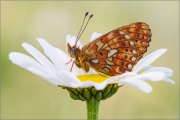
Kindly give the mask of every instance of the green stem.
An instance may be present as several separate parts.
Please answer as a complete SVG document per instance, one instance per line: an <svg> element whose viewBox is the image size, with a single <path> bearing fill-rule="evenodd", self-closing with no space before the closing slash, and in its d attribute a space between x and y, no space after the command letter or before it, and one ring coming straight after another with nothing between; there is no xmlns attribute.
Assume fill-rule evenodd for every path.
<svg viewBox="0 0 180 120"><path fill-rule="evenodd" d="M87 120L98 120L98 116L99 112L98 114L100 101L96 100L92 95L90 99L86 101L87 107Z"/></svg>

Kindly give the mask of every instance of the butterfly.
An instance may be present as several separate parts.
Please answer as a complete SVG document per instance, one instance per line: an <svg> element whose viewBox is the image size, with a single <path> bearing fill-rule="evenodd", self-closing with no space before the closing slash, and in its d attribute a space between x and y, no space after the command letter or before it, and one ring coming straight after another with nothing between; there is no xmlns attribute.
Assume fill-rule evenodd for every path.
<svg viewBox="0 0 180 120"><path fill-rule="evenodd" d="M128 71L132 71L133 67L143 56L149 46L151 39L152 33L151 35L151 30L147 24L143 22L138 22L117 28L111 31L106 33L87 44L81 49L76 45L70 46L69 42L67 45L69 55L74 59L72 66L73 68L74 62L77 67L81 68L86 72L88 72L91 68L101 75L104 74L109 76L113 76L122 74Z"/></svg>

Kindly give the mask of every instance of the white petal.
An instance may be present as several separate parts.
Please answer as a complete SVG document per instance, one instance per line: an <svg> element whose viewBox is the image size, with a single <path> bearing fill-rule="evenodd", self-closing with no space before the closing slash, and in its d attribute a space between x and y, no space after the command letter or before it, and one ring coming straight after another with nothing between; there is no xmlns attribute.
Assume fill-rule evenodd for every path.
<svg viewBox="0 0 180 120"><path fill-rule="evenodd" d="M48 71L38 62L32 58L24 54L16 52L13 52L9 54L9 58L13 63L18 65L26 69L27 70L29 70L29 67L33 67L38 69L45 72L44 73L44 74L48 74Z"/></svg>
<svg viewBox="0 0 180 120"><path fill-rule="evenodd" d="M28 70L33 73L40 77L44 78L44 79L52 84L57 86L59 84L55 81L53 80L57 79L53 76L53 77L47 74L44 74L44 72L38 69L31 67L30 66Z"/></svg>
<svg viewBox="0 0 180 120"><path fill-rule="evenodd" d="M168 78L164 78L163 81L168 82L172 84L174 84L176 83L172 80Z"/></svg>
<svg viewBox="0 0 180 120"><path fill-rule="evenodd" d="M49 82L55 85L57 85L56 82L50 80L47 78L51 78L55 76L51 76L49 73L42 65L32 58L28 56L21 53L14 52L9 54L9 58L13 63L18 65L35 74L43 78Z"/></svg>
<svg viewBox="0 0 180 120"><path fill-rule="evenodd" d="M74 64L72 71L72 73L76 74L74 75L79 75L86 74L84 70L81 68L79 68ZM70 63L71 65L73 64L71 63Z"/></svg>
<svg viewBox="0 0 180 120"><path fill-rule="evenodd" d="M100 83L102 84L95 83L94 86L96 90L103 90L107 85L107 83L106 82Z"/></svg>
<svg viewBox="0 0 180 120"><path fill-rule="evenodd" d="M133 76L137 75L136 73L133 73L133 72L128 72L121 75L113 76L105 80L107 81L107 83L115 83L120 81L117 81L118 80L120 79L120 80L127 79L127 77L130 78ZM116 81L116 82L115 81Z"/></svg>
<svg viewBox="0 0 180 120"><path fill-rule="evenodd" d="M102 36L102 34L95 32L94 32L91 37L90 40L90 42L101 36Z"/></svg>
<svg viewBox="0 0 180 120"><path fill-rule="evenodd" d="M132 86L139 89L144 92L146 93L150 93L152 91L152 87L147 83L144 81L137 79L130 79L128 80L124 80L120 81L120 85L127 85Z"/></svg>
<svg viewBox="0 0 180 120"><path fill-rule="evenodd" d="M146 72L141 74L134 77L136 80L136 78L144 80L148 80L146 79L153 81L160 81L165 78L165 73L158 71L154 71L150 72Z"/></svg>
<svg viewBox="0 0 180 120"><path fill-rule="evenodd" d="M72 48L73 44L74 46L77 39L77 37L69 35L67 35L66 40L66 46L68 42ZM83 47L80 41L81 40L78 40L77 45L80 49Z"/></svg>
<svg viewBox="0 0 180 120"><path fill-rule="evenodd" d="M173 72L173 70L165 67L156 67L152 66L148 66L144 68L143 69L143 70L147 70L148 72L155 71L160 71L165 73L166 75L166 77L172 76Z"/></svg>
<svg viewBox="0 0 180 120"><path fill-rule="evenodd" d="M66 63L68 63L71 59L66 53L58 48L54 48L55 50L55 52L58 58L60 58L62 60L63 64Z"/></svg>
<svg viewBox="0 0 180 120"><path fill-rule="evenodd" d="M90 68L88 74L97 74L97 73L94 69Z"/></svg>
<svg viewBox="0 0 180 120"><path fill-rule="evenodd" d="M42 65L32 58L24 54L16 52L12 52L9 54L9 58L13 63L18 65L26 69L28 69L29 66L32 66L40 69L44 69L42 66Z"/></svg>
<svg viewBox="0 0 180 120"><path fill-rule="evenodd" d="M78 88L88 88L86 87L94 86L94 82L91 81L91 80L89 81L79 83L81 84L77 84L73 87Z"/></svg>
<svg viewBox="0 0 180 120"><path fill-rule="evenodd" d="M94 86L96 90L103 90L107 85L107 83L106 82L100 83L95 83L90 80L85 82L84 82L79 85L78 87L85 88L89 87L90 86Z"/></svg>
<svg viewBox="0 0 180 120"><path fill-rule="evenodd" d="M66 44L69 43L71 47L72 46L75 44L76 39L72 39L72 37L69 33L66 37Z"/></svg>
<svg viewBox="0 0 180 120"><path fill-rule="evenodd" d="M29 44L27 43L23 43L22 46L34 57L47 69L49 73L54 74L55 71L57 71L56 67L40 52L35 48Z"/></svg>
<svg viewBox="0 0 180 120"><path fill-rule="evenodd" d="M63 70L67 68L67 65L66 67L65 62L61 59L66 59L66 62L68 62L69 58L67 55L63 54L63 52L57 52L56 49L58 48L55 48L46 41L45 40L41 38L37 38L38 42L40 43L43 48L45 53L51 60L54 64L58 70Z"/></svg>
<svg viewBox="0 0 180 120"><path fill-rule="evenodd" d="M168 50L166 49L160 49L146 56L139 61L138 62L134 67L133 70L133 72L138 72L139 71L146 66L148 66L149 65L162 55L164 53Z"/></svg>
<svg viewBox="0 0 180 120"><path fill-rule="evenodd" d="M155 67L156 66L149 65L147 66L146 66L142 69L145 70L146 70L146 71L150 69Z"/></svg>
<svg viewBox="0 0 180 120"><path fill-rule="evenodd" d="M158 67L150 66L151 65L144 67L143 70L152 71L160 71L164 72L166 77L164 79L162 79L163 81L168 82L172 84L174 84L176 83L172 80L168 78L167 77L172 76L173 72L173 70L165 67Z"/></svg>
<svg viewBox="0 0 180 120"><path fill-rule="evenodd" d="M77 84L78 85L80 83L79 79L72 73L71 73L67 71L60 71L55 74L59 77L57 78L59 78L56 82L64 86L71 87L75 88Z"/></svg>

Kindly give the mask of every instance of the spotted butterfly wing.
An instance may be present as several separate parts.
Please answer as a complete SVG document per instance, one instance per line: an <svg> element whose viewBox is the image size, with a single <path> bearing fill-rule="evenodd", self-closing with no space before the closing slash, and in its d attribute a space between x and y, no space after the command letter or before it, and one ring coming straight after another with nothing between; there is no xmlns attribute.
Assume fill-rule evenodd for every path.
<svg viewBox="0 0 180 120"><path fill-rule="evenodd" d="M84 67L85 71L89 71L89 67L93 68L95 71L108 75L112 76L120 74L122 74L127 71L132 71L133 66L142 58L144 53L146 52L148 47L151 40L151 31L149 27L146 23L138 22L137 23L133 23L113 30L97 38L83 47L78 56L80 57L86 67ZM79 66L83 68L83 65Z"/></svg>

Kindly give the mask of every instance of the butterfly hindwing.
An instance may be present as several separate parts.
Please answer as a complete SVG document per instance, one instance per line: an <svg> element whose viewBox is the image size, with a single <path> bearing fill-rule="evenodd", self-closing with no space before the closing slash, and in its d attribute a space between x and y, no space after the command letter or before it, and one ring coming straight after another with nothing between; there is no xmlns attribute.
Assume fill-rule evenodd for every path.
<svg viewBox="0 0 180 120"><path fill-rule="evenodd" d="M132 68L143 55L146 51L150 41L151 41L151 30L150 30L148 25L144 23L138 22L139 23L135 23L118 28L107 33L97 38L93 41L84 46L81 51L81 56L83 56L83 59L87 61L90 66L91 67L97 71L104 74L113 76L115 75L122 74L127 71L132 71Z"/></svg>

